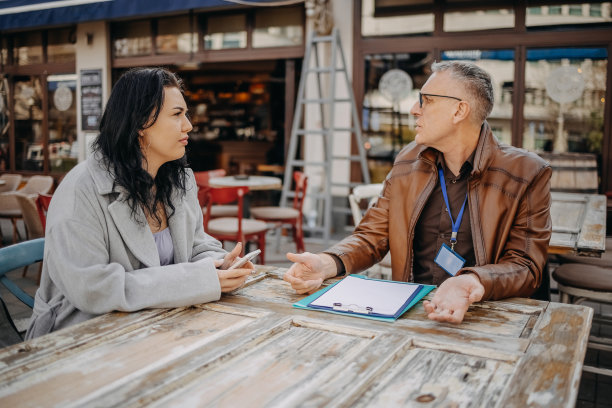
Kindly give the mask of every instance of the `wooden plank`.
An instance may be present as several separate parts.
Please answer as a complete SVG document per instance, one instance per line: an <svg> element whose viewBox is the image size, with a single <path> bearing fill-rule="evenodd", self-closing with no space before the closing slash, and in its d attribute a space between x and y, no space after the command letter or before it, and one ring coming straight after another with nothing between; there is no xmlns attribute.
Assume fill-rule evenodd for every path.
<svg viewBox="0 0 612 408"><path fill-rule="evenodd" d="M155 309L142 311L138 313L124 313L118 312L101 316L63 330L6 348L0 349L0 382L7 381L25 370L31 370L40 366L45 366L55 361L86 349L94 347L100 343L121 335L136 328L146 326L173 315L183 313L184 307L174 309Z"/></svg>
<svg viewBox="0 0 612 408"><path fill-rule="evenodd" d="M602 252L605 250L606 216L607 208L607 201L605 196L601 195L589 195L582 227L578 236L577 247L580 250L590 250Z"/></svg>
<svg viewBox="0 0 612 408"><path fill-rule="evenodd" d="M61 360L50 362L33 377L27 375L7 380L1 377L0 396L0 406L44 406L53 401L61 402L64 407L68 401L75 405L84 404L112 390L117 384L133 377L135 372L139 375L169 363L178 356L193 350L201 349L213 341L254 321L253 317L236 314L232 315L191 308L143 327L134 326L134 330L104 339L91 348L83 349L78 353L64 356ZM79 383L79 388L72 387L74 383ZM34 387L38 392L32 393ZM112 377L106 374L112 372Z"/></svg>
<svg viewBox="0 0 612 408"><path fill-rule="evenodd" d="M378 370L368 365L354 365L356 361L363 361L365 355L370 355L366 360L371 364L378 364L390 347L396 347L396 341L406 342L406 338L394 337L392 341L379 340L375 332L356 333L350 328L344 332L331 324L327 330L324 322L311 326L303 322L298 325L291 323L285 329L273 333L264 341L224 362L209 369L203 367L194 369L189 378L182 379L179 387L162 388L145 398L139 398L135 405L168 407L203 406L233 407L246 405L250 407L271 406L300 406L311 400L311 396L332 378L343 376L357 378L362 376L368 378ZM332 393L318 396L320 402L331 399L339 392L336 388Z"/></svg>
<svg viewBox="0 0 612 408"><path fill-rule="evenodd" d="M589 307L554 303L550 303L545 313L534 329L530 345L525 356L521 359L503 394L499 407L574 407L576 401L584 357L593 315L593 310Z"/></svg>
<svg viewBox="0 0 612 408"><path fill-rule="evenodd" d="M373 386L368 389L354 406L358 407L423 406L450 407L493 407L499 402L506 383L513 371L513 365L484 358L472 357L459 354L417 348L412 350L390 370L382 375Z"/></svg>
<svg viewBox="0 0 612 408"><path fill-rule="evenodd" d="M572 233L576 234L580 232L584 218L586 199L580 201L572 200L561 200L557 199L552 201L550 210L553 228L553 232L564 233Z"/></svg>

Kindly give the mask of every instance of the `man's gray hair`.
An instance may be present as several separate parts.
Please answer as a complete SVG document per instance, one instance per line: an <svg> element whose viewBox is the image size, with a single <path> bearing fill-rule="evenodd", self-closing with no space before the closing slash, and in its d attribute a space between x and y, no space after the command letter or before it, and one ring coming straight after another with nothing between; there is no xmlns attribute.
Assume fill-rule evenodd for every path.
<svg viewBox="0 0 612 408"><path fill-rule="evenodd" d="M488 117L492 110L494 103L493 87L490 75L484 70L475 64L470 62L454 61L445 61L443 62L434 62L431 67L433 72L439 72L444 71L448 72L455 78L463 82L467 90L475 100L474 113L474 119L483 122Z"/></svg>

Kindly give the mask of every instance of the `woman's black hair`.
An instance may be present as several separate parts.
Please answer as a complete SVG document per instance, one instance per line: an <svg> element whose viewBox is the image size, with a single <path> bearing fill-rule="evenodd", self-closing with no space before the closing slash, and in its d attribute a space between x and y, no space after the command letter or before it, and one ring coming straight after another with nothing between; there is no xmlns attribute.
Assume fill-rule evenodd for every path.
<svg viewBox="0 0 612 408"><path fill-rule="evenodd" d="M139 132L153 125L157 119L163 104L165 87L175 87L183 93L182 81L174 74L164 68L134 68L122 75L113 88L100 123L100 133L93 145L93 149L104 157L108 172L114 177L114 184L126 189L128 194L127 201L133 216L137 214L138 206L142 206L146 212L161 222L156 210L160 202L171 209L167 216L171 217L175 209L170 198L176 188L182 198L185 194L186 172L187 162L185 157L165 163L159 169L154 180L143 167L145 160L139 139Z"/></svg>

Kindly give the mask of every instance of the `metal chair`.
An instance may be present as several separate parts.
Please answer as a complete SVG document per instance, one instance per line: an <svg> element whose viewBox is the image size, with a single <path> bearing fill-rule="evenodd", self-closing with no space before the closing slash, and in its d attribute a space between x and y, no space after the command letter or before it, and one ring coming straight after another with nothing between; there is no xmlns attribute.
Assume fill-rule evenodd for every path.
<svg viewBox="0 0 612 408"><path fill-rule="evenodd" d="M39 194L36 200L36 205L40 220L41 220L43 231L44 233L46 226L46 218L47 212L53 195L45 194Z"/></svg>
<svg viewBox="0 0 612 408"><path fill-rule="evenodd" d="M284 224L288 224L292 226L292 233L298 254L305 251L303 227L303 205L306 193L308 178L303 172L295 171L294 173L295 189L293 203L293 207L264 206L260 207L251 207L250 212L252 217L265 222L275 224L275 229L280 227Z"/></svg>
<svg viewBox="0 0 612 408"><path fill-rule="evenodd" d="M265 264L265 236L267 229L267 223L251 219L244 219L243 215L244 195L248 193L248 187L225 187L221 188L209 187L206 192L206 211L204 213L204 229L206 232L220 241L231 241L243 243L243 254L248 241L256 241L261 252L259 256L261 264ZM233 203L238 201L238 207L237 216L233 217L225 217L214 218L210 217L212 204L224 204Z"/></svg>
<svg viewBox="0 0 612 408"><path fill-rule="evenodd" d="M20 288L20 287L7 276L7 273L16 269L27 266L34 263L42 261L44 253L44 238L39 238L29 241L25 241L6 247L0 248L0 283L8 289L8 291L23 303L30 308L34 308L34 299ZM4 304L4 300L0 297L0 336L0 346L7 346L22 341L21 336L17 330L13 321Z"/></svg>
<svg viewBox="0 0 612 408"><path fill-rule="evenodd" d="M366 184L357 186L353 188L353 192L349 196L349 202L355 227L357 227L362 220L364 212L361 207L361 203L364 199L368 201L367 208L369 208L375 204L382 191L383 185L382 183L375 183L373 184ZM379 263L368 270L367 275L373 277L380 277L386 279L391 279L391 257L389 252L387 254Z"/></svg>
<svg viewBox="0 0 612 408"><path fill-rule="evenodd" d="M44 248L44 238L38 238L33 240L25 241L12 245L6 247L0 248L0 283L3 285L22 302L31 308L35 305L32 297L26 293L5 275L11 271L43 260Z"/></svg>
<svg viewBox="0 0 612 408"><path fill-rule="evenodd" d="M612 250L604 252L601 258L592 258L581 256L574 256L558 255L559 261L564 262L553 271L552 276L557 281L561 303L580 304L586 301L593 301L612 305ZM588 348L598 350L612 352L612 339L591 335L589 337ZM584 364L583 371L612 377L612 369L596 367ZM612 318L597 314L594 318L594 322L612 327ZM608 237L606 241L606 248L612 248L612 238Z"/></svg>

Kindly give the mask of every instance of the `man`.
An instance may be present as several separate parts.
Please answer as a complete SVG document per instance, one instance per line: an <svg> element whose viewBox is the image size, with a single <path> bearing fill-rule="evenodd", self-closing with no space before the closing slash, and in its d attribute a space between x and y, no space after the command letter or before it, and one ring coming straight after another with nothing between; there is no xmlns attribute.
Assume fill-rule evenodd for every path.
<svg viewBox="0 0 612 408"><path fill-rule="evenodd" d="M495 139L486 120L493 107L493 91L490 75L474 64L461 62L442 62L432 64L433 74L423 86L411 113L417 118L415 140L399 153L385 182L377 204L370 208L353 234L320 254L286 254L294 263L283 278L299 293L314 292L326 278L361 271L380 261L390 249L393 280L440 285L432 300L423 302L429 319L458 323L462 321L470 304L482 300L494 300L514 296L530 296L541 283L551 231L550 206L550 166L538 156L524 150L501 144Z"/></svg>

